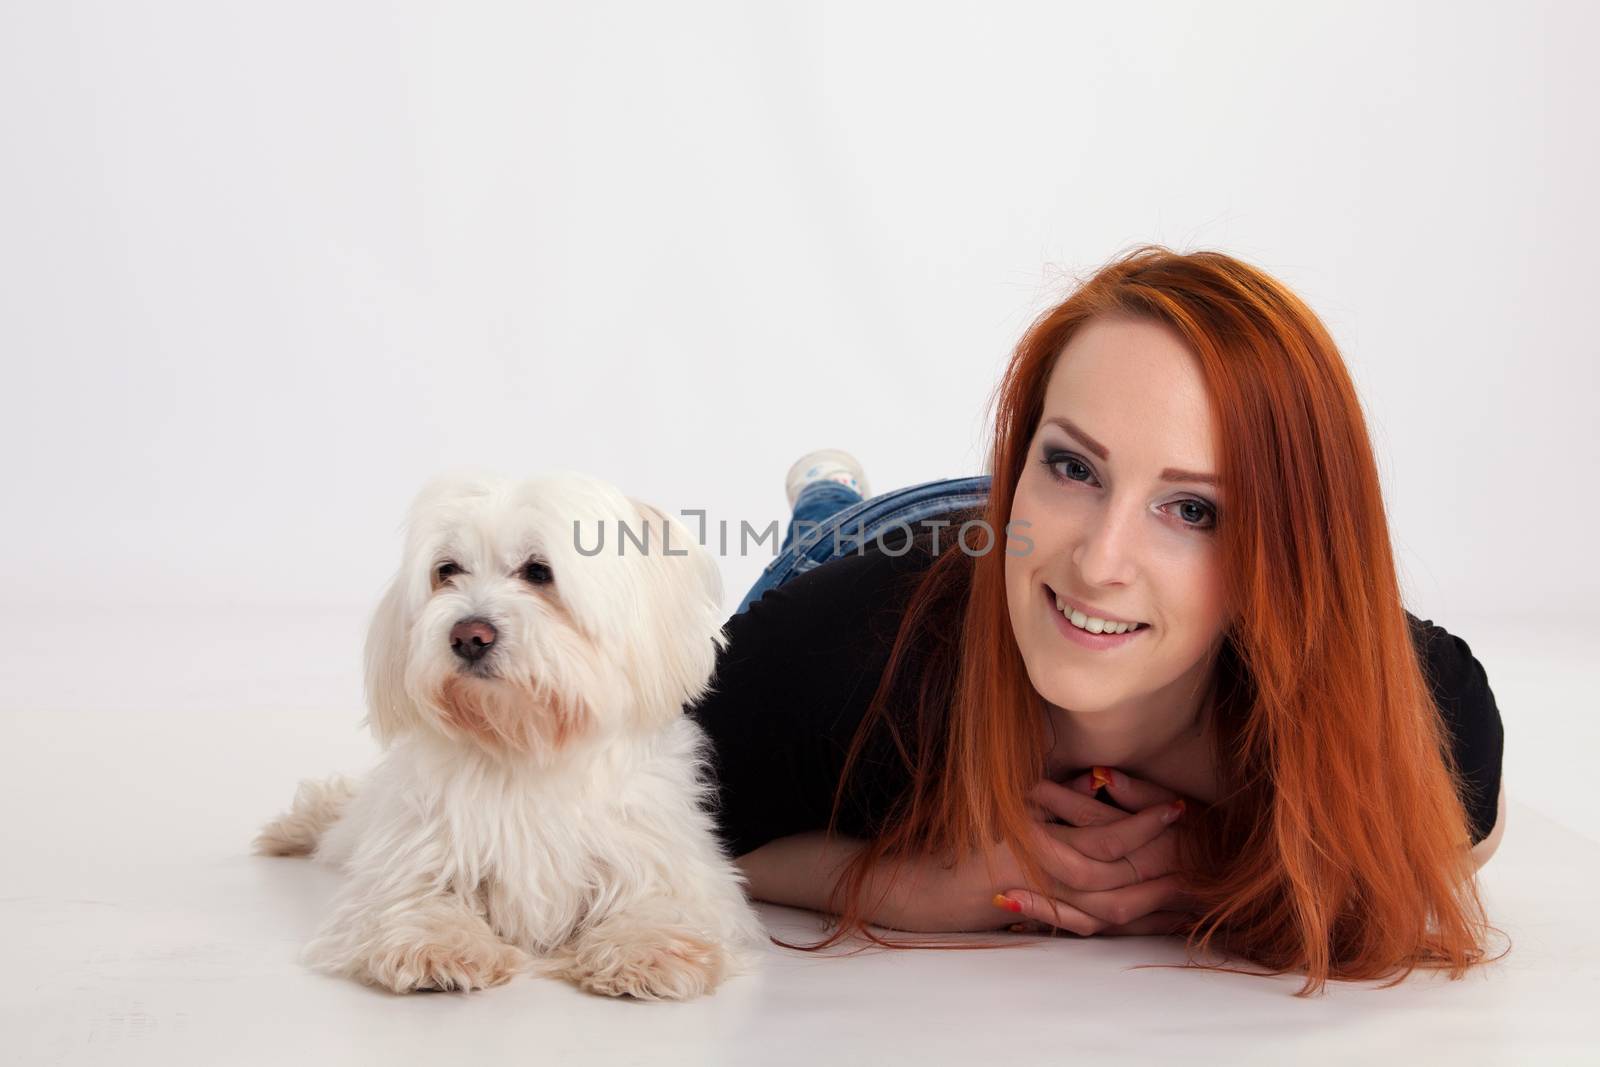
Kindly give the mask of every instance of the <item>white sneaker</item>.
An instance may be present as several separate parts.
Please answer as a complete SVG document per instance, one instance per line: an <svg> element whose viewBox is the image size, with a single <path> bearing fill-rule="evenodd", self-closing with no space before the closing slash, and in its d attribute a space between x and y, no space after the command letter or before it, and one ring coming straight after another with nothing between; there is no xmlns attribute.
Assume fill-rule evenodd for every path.
<svg viewBox="0 0 1600 1067"><path fill-rule="evenodd" d="M786 476L786 496L792 509L802 489L812 482L822 480L836 481L852 489L865 499L871 495L862 467L852 455L841 450L825 449L809 453L794 462Z"/></svg>

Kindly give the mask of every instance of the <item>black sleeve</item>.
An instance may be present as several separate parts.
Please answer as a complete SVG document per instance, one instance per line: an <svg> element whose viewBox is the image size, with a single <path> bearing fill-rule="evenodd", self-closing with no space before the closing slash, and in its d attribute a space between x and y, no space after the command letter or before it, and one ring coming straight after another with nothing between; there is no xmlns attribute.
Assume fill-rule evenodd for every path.
<svg viewBox="0 0 1600 1067"><path fill-rule="evenodd" d="M1485 671L1464 640L1429 622L1407 614L1423 671L1440 712L1463 779L1456 784L1470 821L1473 845L1488 837L1495 825L1502 767L1503 724Z"/></svg>
<svg viewBox="0 0 1600 1067"><path fill-rule="evenodd" d="M719 658L710 693L686 711L709 736L717 782L718 823L731 854L741 856L776 838L826 827L849 745L883 673L906 598L930 558L918 548L899 558L871 550L834 559L773 589L725 625L728 645ZM873 759L859 786L854 772L838 826L840 833L866 837L903 787L905 772Z"/></svg>

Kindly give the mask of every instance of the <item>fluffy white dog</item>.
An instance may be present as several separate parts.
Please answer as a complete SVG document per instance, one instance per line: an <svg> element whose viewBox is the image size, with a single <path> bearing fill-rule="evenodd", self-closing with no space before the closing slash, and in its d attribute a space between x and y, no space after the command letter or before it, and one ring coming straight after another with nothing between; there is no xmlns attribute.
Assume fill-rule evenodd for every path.
<svg viewBox="0 0 1600 1067"><path fill-rule="evenodd" d="M397 991L487 988L525 971L565 977L596 993L653 999L694 997L754 964L765 933L745 894L745 882L714 836L704 734L681 710L706 692L724 638L720 616L721 580L714 561L680 523L590 477L562 473L521 483L474 475L440 479L424 489L410 509L403 562L376 611L365 646L368 724L385 751L380 765L359 785L342 778L302 783L290 811L264 828L255 845L262 854L318 856L349 874L331 917L304 954L311 966Z"/></svg>

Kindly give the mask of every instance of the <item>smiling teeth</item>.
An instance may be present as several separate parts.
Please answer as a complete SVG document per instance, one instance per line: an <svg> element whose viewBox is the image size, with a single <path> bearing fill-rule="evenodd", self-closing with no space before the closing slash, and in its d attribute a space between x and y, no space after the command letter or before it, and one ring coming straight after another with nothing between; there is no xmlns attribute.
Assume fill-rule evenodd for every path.
<svg viewBox="0 0 1600 1067"><path fill-rule="evenodd" d="M1064 600L1059 595L1056 599L1056 607L1075 627L1094 633L1121 634L1138 628L1142 624L1134 623L1115 623L1096 617L1087 616L1079 610L1068 610Z"/></svg>

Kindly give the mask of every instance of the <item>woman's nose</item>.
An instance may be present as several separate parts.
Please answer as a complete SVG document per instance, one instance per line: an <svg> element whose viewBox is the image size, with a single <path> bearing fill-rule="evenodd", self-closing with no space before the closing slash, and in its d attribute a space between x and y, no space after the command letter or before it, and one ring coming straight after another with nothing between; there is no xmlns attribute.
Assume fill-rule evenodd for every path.
<svg viewBox="0 0 1600 1067"><path fill-rule="evenodd" d="M1084 582L1094 585L1126 584L1132 580L1135 554L1135 509L1108 507L1098 511L1085 530L1074 554L1074 562Z"/></svg>

